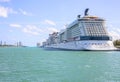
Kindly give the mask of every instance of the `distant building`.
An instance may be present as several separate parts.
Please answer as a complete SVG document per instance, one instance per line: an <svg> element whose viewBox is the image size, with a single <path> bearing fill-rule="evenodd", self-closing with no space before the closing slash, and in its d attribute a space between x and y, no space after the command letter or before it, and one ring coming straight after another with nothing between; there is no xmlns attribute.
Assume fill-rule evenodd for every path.
<svg viewBox="0 0 120 82"><path fill-rule="evenodd" d="M17 42L17 45L18 47L23 46L21 41Z"/></svg>
<svg viewBox="0 0 120 82"><path fill-rule="evenodd" d="M38 48L39 47L42 45L39 43L36 44Z"/></svg>
<svg viewBox="0 0 120 82"><path fill-rule="evenodd" d="M4 42L4 47L6 44L6 42Z"/></svg>
<svg viewBox="0 0 120 82"><path fill-rule="evenodd" d="M19 46L22 46L22 42L19 42Z"/></svg>
<svg viewBox="0 0 120 82"><path fill-rule="evenodd" d="M0 46L2 46L2 40L0 43Z"/></svg>

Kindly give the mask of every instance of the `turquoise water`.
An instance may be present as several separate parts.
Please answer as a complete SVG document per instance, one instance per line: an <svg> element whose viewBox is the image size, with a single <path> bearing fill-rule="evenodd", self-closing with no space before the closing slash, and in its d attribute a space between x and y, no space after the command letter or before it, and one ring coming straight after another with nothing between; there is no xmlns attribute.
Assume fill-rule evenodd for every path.
<svg viewBox="0 0 120 82"><path fill-rule="evenodd" d="M0 82L120 82L120 52L118 51L67 51L49 50L45 50L41 48L0 48Z"/></svg>

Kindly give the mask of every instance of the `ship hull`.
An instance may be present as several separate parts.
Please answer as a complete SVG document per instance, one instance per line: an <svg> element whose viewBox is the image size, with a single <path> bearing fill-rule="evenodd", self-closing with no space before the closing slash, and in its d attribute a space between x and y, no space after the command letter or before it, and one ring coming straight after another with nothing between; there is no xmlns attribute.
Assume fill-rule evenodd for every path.
<svg viewBox="0 0 120 82"><path fill-rule="evenodd" d="M97 50L95 51L104 50L116 50L116 48L114 46L112 41L71 41L73 42L68 42L56 44L53 44L45 46L47 48L53 48L58 49L71 50Z"/></svg>

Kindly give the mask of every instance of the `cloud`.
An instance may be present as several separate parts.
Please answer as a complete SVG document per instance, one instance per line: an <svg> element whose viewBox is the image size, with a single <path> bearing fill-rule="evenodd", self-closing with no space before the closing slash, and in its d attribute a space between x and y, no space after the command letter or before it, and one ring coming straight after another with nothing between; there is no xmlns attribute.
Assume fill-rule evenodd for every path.
<svg viewBox="0 0 120 82"><path fill-rule="evenodd" d="M16 28L21 28L21 25L19 24L11 24L8 26Z"/></svg>
<svg viewBox="0 0 120 82"><path fill-rule="evenodd" d="M22 10L24 9L19 8L20 13L27 16L31 16L33 14L26 12L28 11Z"/></svg>
<svg viewBox="0 0 120 82"><path fill-rule="evenodd" d="M33 25L27 25L24 29L23 27L23 32L26 33L33 35L40 35L41 32L43 32L41 29Z"/></svg>
<svg viewBox="0 0 120 82"><path fill-rule="evenodd" d="M56 23L50 20L45 20L44 23L47 24L55 26L56 24Z"/></svg>
<svg viewBox="0 0 120 82"><path fill-rule="evenodd" d="M22 9L20 9L16 11L11 8L2 6L0 6L0 17L2 17L7 18L9 14L19 14L19 13L23 15L30 16L32 16L32 14L27 12ZM1 1L2 1L3 0L1 0Z"/></svg>
<svg viewBox="0 0 120 82"><path fill-rule="evenodd" d="M4 18L8 17L9 9L4 7L0 6L0 17L4 17Z"/></svg>
<svg viewBox="0 0 120 82"><path fill-rule="evenodd" d="M118 28L112 27L111 26L108 30L109 35L112 36L113 40L120 39L120 29Z"/></svg>
<svg viewBox="0 0 120 82"><path fill-rule="evenodd" d="M114 40L120 39L120 35L116 32L115 31L111 31L110 30L109 35L113 37L111 38Z"/></svg>
<svg viewBox="0 0 120 82"><path fill-rule="evenodd" d="M12 8L0 6L0 17L2 17L7 18L9 14L16 14L17 12L12 9Z"/></svg>
<svg viewBox="0 0 120 82"><path fill-rule="evenodd" d="M57 29L53 27L49 27L48 29L47 27L48 32L53 33L54 32L58 32L58 30Z"/></svg>
<svg viewBox="0 0 120 82"><path fill-rule="evenodd" d="M10 2L10 0L0 0L0 2Z"/></svg>

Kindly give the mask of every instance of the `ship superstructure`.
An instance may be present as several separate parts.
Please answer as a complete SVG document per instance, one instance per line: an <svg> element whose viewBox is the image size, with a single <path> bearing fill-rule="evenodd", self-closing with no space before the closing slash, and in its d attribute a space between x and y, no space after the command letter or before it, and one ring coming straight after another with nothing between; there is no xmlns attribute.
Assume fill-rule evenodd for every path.
<svg viewBox="0 0 120 82"><path fill-rule="evenodd" d="M43 46L51 48L65 49L76 50L114 50L115 48L113 44L112 39L109 35L106 29L105 22L105 20L96 16L89 16L88 13L88 9L85 10L85 15L82 17L79 16L81 15L78 15L76 20L70 24L68 25L66 29L62 30L59 32L54 32L54 33L49 35L49 37L46 42L44 42Z"/></svg>

